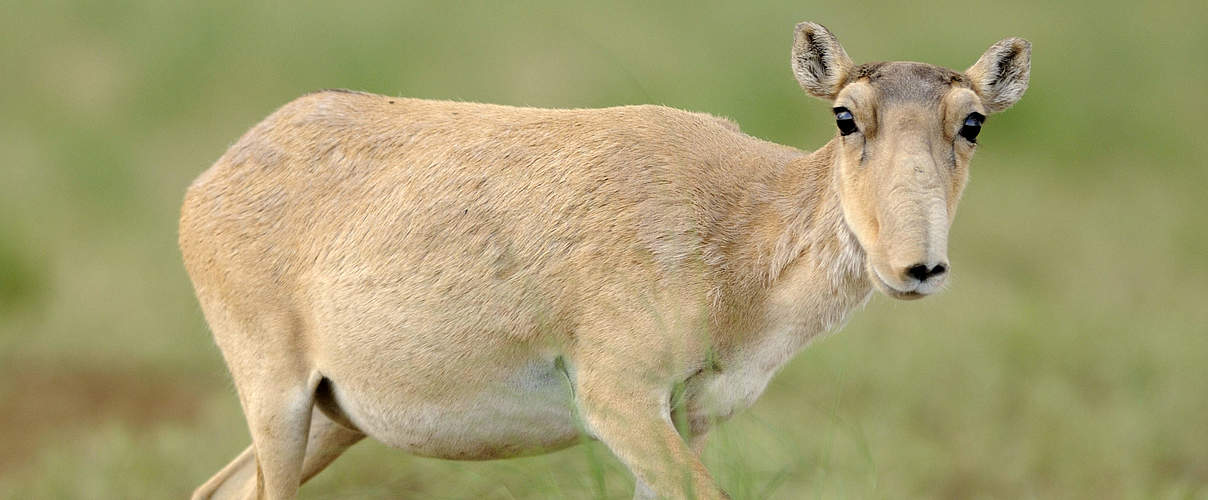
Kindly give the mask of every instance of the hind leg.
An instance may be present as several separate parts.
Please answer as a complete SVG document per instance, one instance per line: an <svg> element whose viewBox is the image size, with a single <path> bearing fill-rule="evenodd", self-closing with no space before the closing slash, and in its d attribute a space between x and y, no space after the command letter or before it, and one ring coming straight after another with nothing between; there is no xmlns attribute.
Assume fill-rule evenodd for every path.
<svg viewBox="0 0 1208 500"><path fill-rule="evenodd" d="M245 411L253 441L258 469L259 497L270 499L287 499L296 497L301 481L301 469L304 462L313 404L313 389L305 386L293 385L281 386L273 382L262 388L260 395Z"/></svg>
<svg viewBox="0 0 1208 500"><path fill-rule="evenodd" d="M207 481L196 489L191 496L192 500L229 499L242 499L251 497L255 494L256 474L257 469L253 447L249 446L231 462Z"/></svg>
<svg viewBox="0 0 1208 500"><path fill-rule="evenodd" d="M300 485L310 428L314 399L313 394L318 382L318 376L305 377L291 376L291 372L273 372L270 368L271 360L257 367L257 377L247 377L245 373L240 373L229 360L253 442L251 447L194 493L194 498L235 498L280 499L294 498Z"/></svg>
<svg viewBox="0 0 1208 500"><path fill-rule="evenodd" d="M320 472L350 447L364 438L365 434L345 427L329 418L321 411L316 408L312 415L312 421L305 459L301 476L301 483L305 482Z"/></svg>
<svg viewBox="0 0 1208 500"><path fill-rule="evenodd" d="M361 432L347 428L333 421L316 408L312 412L306 454L303 463L300 482L304 483L321 471L351 446L365 437ZM257 480L257 465L254 446L249 446L246 450L212 478L194 492L193 500L207 499L242 498L254 497Z"/></svg>
<svg viewBox="0 0 1208 500"><path fill-rule="evenodd" d="M252 446L195 493L195 497L203 498L222 492L221 497L275 499L295 497L300 484L316 390L322 378L309 364L299 320L294 317L273 312L265 314L244 314L222 302L211 300L199 293L206 317L235 384L252 439ZM249 476L253 477L250 486L245 487ZM252 466L256 474L249 474Z"/></svg>

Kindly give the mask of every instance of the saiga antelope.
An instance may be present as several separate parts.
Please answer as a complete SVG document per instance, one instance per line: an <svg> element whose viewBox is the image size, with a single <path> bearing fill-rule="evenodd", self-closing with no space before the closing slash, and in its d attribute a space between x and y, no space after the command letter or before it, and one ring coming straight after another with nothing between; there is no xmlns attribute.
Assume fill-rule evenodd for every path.
<svg viewBox="0 0 1208 500"><path fill-rule="evenodd" d="M1029 83L1030 44L1016 37L996 42L964 73L912 61L855 65L832 34L820 24L797 24L790 63L803 90L832 103L838 133L813 153L755 139L725 119L656 106L555 110L399 98L344 91L316 92L289 103L250 130L188 188L180 221L179 245L207 321L230 370L252 435L252 445L195 492L195 497L291 498L305 481L366 435L421 456L475 460L543 453L576 444L583 435L603 441L637 478L637 498L724 498L698 457L711 425L752 404L781 366L818 334L836 327L876 289L893 298L916 299L938 290L948 274L947 237L984 118L1018 101Z"/></svg>

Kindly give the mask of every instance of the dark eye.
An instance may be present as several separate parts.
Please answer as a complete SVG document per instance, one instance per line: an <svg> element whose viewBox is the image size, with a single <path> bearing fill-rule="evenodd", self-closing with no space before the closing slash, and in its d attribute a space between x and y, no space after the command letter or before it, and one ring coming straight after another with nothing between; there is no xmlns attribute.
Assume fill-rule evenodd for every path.
<svg viewBox="0 0 1208 500"><path fill-rule="evenodd" d="M970 142L976 143L976 139L981 129L981 127L985 119L985 116L975 112L968 115L965 120L958 134Z"/></svg>
<svg viewBox="0 0 1208 500"><path fill-rule="evenodd" d="M836 122L841 134L845 136L857 131L857 127L855 123L853 114L847 109L843 107L837 107L833 109L836 118Z"/></svg>

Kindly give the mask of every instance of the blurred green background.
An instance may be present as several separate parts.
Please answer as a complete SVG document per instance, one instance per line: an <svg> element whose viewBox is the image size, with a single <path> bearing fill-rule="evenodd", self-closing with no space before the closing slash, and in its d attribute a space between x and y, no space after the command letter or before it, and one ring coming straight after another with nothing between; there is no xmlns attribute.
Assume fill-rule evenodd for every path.
<svg viewBox="0 0 1208 500"><path fill-rule="evenodd" d="M0 498L181 498L216 471L250 442L234 392L193 297L174 242L183 189L249 127L284 102L314 89L341 87L395 95L553 107L655 103L732 117L753 135L807 149L817 148L835 133L826 104L803 95L790 73L788 58L793 23L810 19L830 26L856 61L911 59L964 69L998 38L1021 35L1034 42L1031 88L1018 106L989 120L951 241L954 278L946 294L904 304L878 296L839 334L815 343L778 375L757 405L722 427L710 443L705 461L735 498L1208 498L1208 126L1208 6L1205 2L1047 1L993 2L623 2L582 5L571 2L100 2L3 2L0 35ZM303 498L629 498L632 480L602 446L592 444L537 458L474 463L420 459L365 441L302 489Z"/></svg>

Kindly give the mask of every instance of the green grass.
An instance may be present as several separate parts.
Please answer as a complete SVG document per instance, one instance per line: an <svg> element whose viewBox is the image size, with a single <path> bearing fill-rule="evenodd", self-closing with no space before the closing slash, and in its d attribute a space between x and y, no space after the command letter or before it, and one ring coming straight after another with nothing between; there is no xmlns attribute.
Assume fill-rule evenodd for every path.
<svg viewBox="0 0 1208 500"><path fill-rule="evenodd" d="M829 25L856 61L913 59L964 69L998 38L1023 35L1034 43L1032 87L1017 107L989 120L951 239L954 278L946 294L905 304L878 297L839 334L818 342L786 367L755 407L726 424L711 439L705 462L734 498L1208 498L1208 186L1207 66L1208 9L1203 2L937 2L816 3L786 0L749 5L742 2L613 3L590 6L565 2L461 3L41 2L7 6L0 28L0 397L0 498L167 498L183 496L249 444L236 398L192 296L175 247L175 223L184 187L249 126L297 94L341 86L386 94L556 107L657 103L732 117L749 133L804 148L820 146L833 132L825 104L803 96L788 70L790 28L806 18ZM302 489L304 498L628 498L633 481L603 446L593 444L539 457L477 464L415 458L366 441Z"/></svg>

